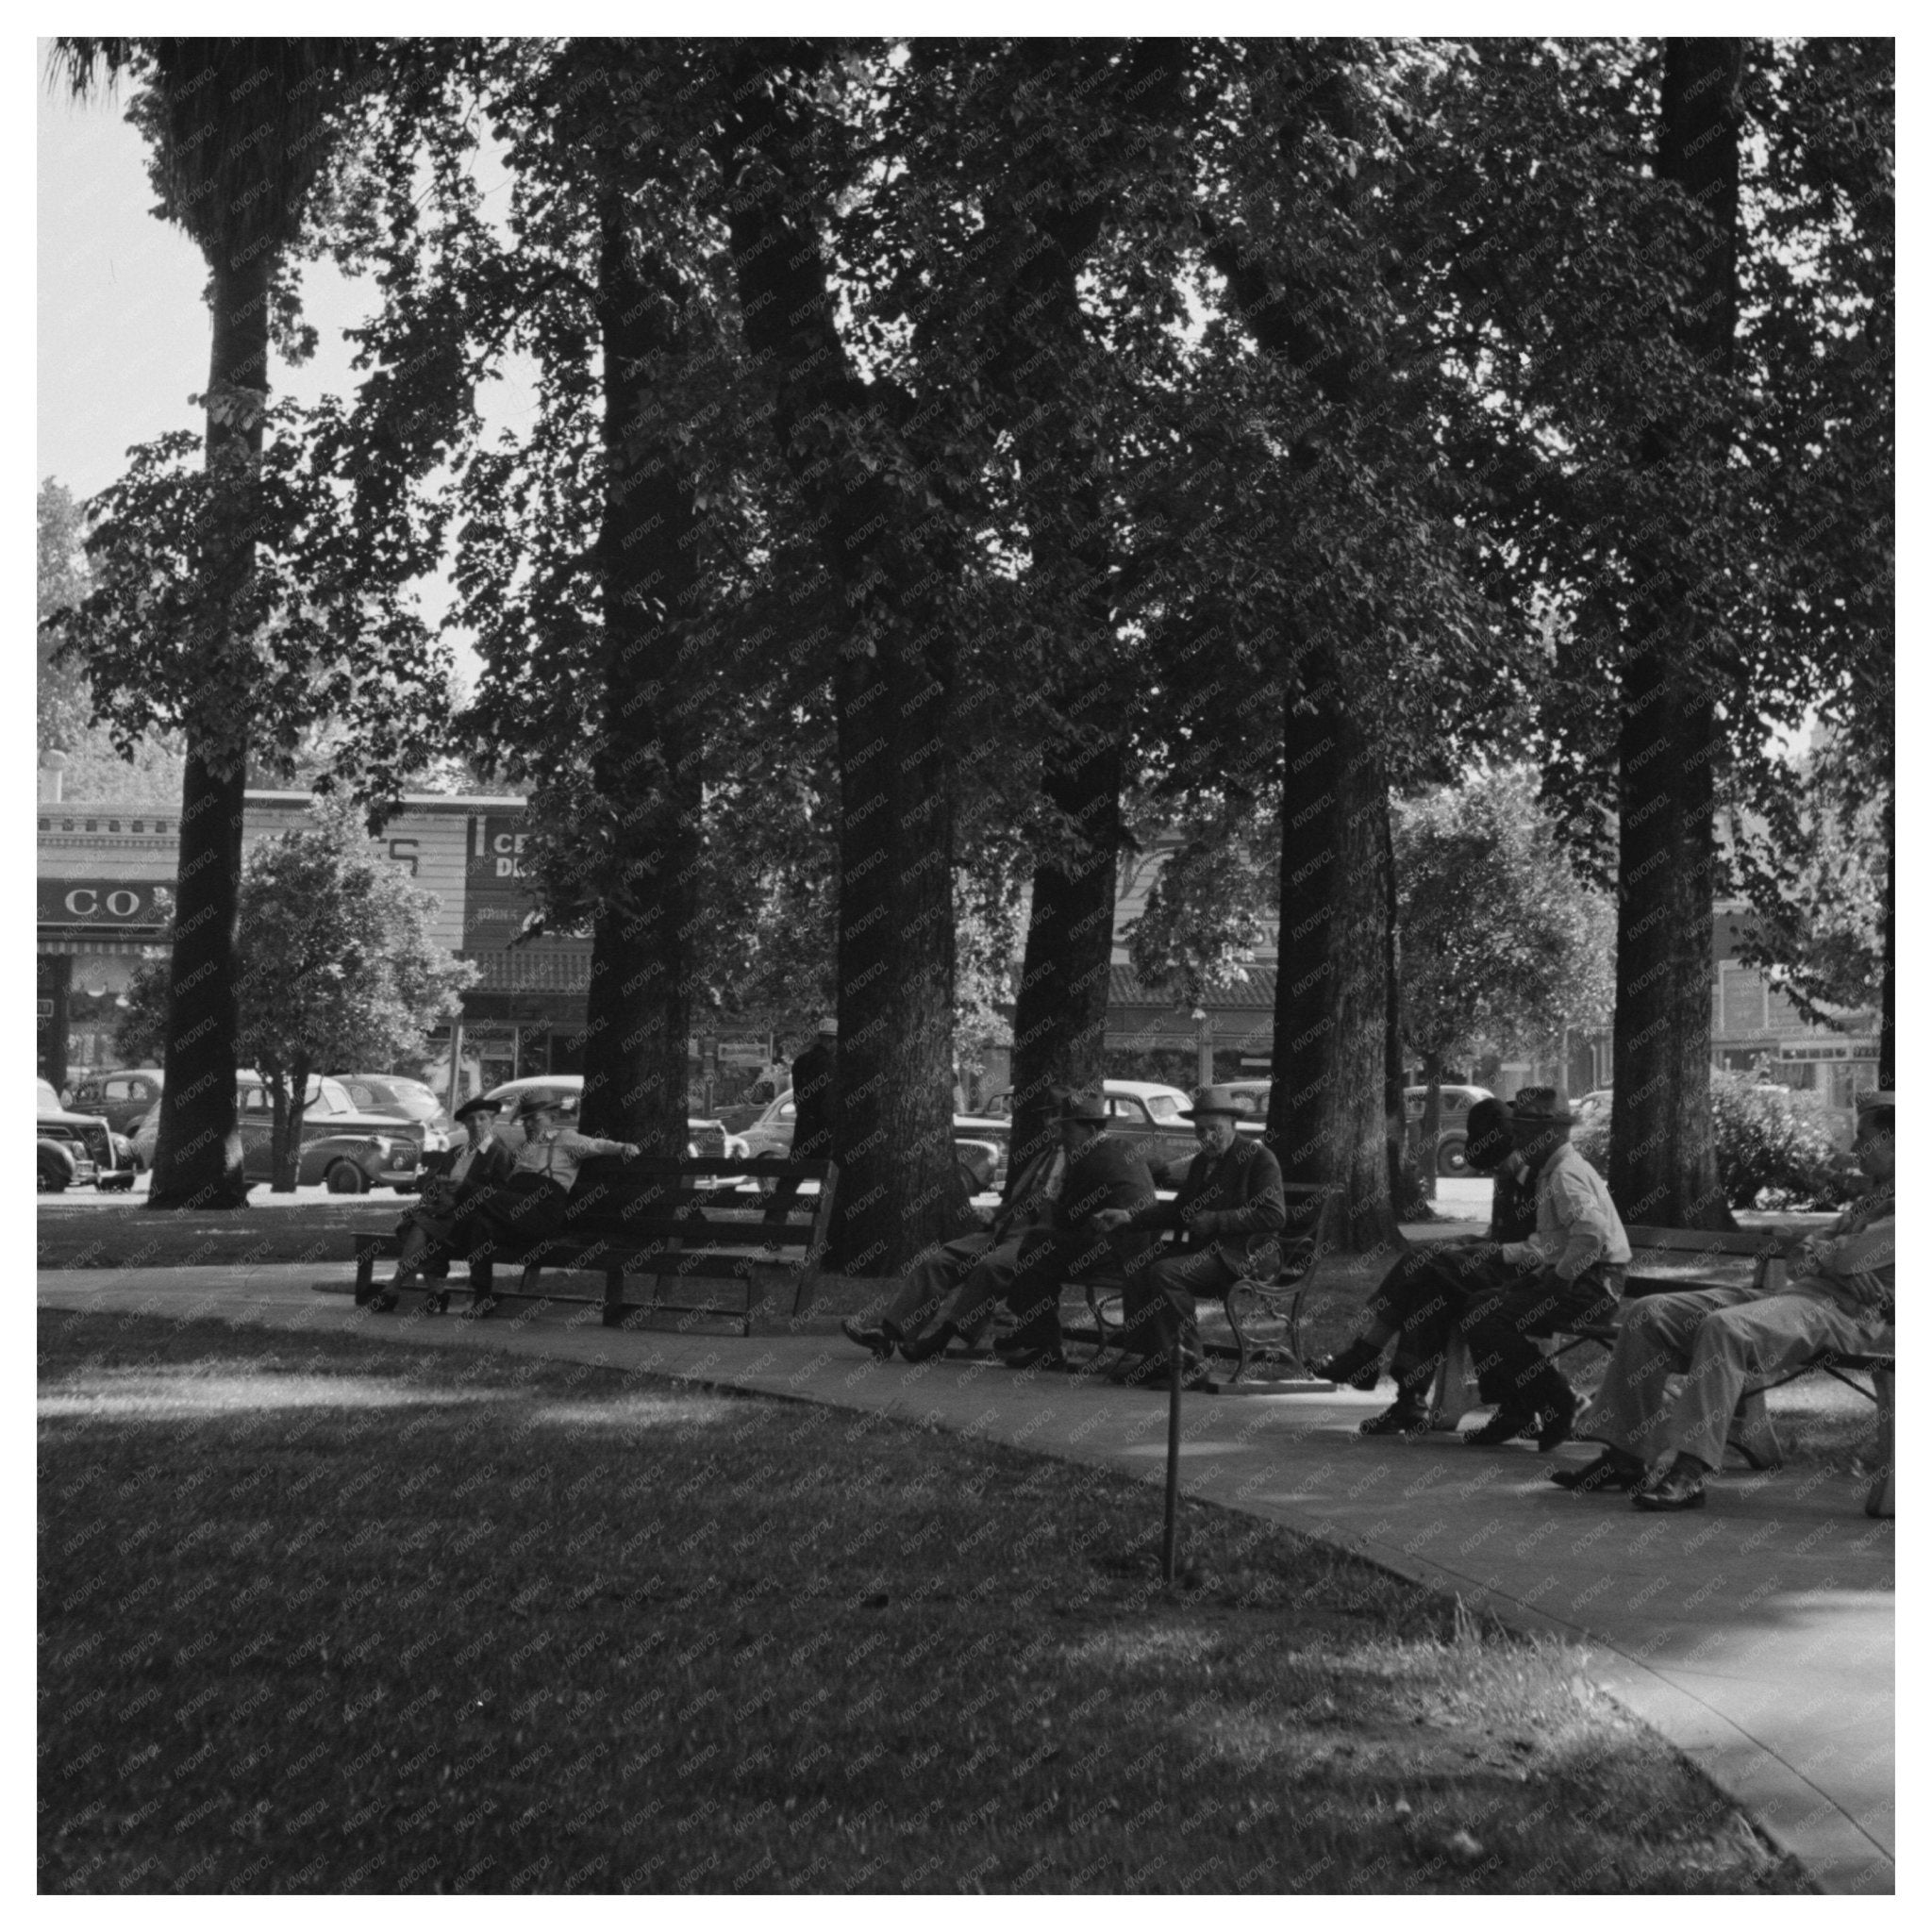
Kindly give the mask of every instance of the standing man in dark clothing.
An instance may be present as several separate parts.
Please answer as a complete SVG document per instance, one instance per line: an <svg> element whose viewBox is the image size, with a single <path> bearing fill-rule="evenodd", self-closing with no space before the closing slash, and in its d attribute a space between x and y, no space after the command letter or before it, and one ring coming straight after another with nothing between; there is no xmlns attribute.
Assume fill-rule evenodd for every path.
<svg viewBox="0 0 1932 1932"><path fill-rule="evenodd" d="M832 1158L836 1124L838 1021L833 1017L821 1018L814 1041L795 1056L792 1067L792 1091L794 1122L791 1154L794 1159L828 1159Z"/></svg>
<svg viewBox="0 0 1932 1932"><path fill-rule="evenodd" d="M1049 1224L1024 1236L1013 1277L1004 1295L1018 1323L1014 1334L995 1343L995 1351L1010 1367L1067 1370L1058 1324L1058 1292L1063 1281L1116 1269L1131 1274L1146 1244L1109 1231L1157 1198L1153 1175L1138 1151L1108 1134L1106 1103L1098 1093L1067 1093L1060 1100L1058 1121L1066 1165L1058 1196L1049 1202Z"/></svg>
<svg viewBox="0 0 1932 1932"><path fill-rule="evenodd" d="M1468 1122L1468 1158L1477 1172L1494 1172L1491 1220L1485 1235L1409 1246L1386 1274L1365 1306L1363 1326L1356 1341L1313 1368L1318 1377L1372 1391L1379 1377L1381 1357L1392 1339L1396 1344L1391 1369L1398 1390L1393 1407L1358 1425L1364 1435L1425 1434L1432 1425L1430 1392L1453 1327L1479 1293L1489 1293L1519 1274L1502 1261L1501 1243L1526 1241L1536 1229L1536 1187L1534 1172L1512 1145L1510 1108L1506 1102L1485 1097L1471 1108Z"/></svg>
<svg viewBox="0 0 1932 1932"><path fill-rule="evenodd" d="M1174 1228L1183 1235L1178 1251L1144 1262L1129 1274L1125 1297L1127 1359L1113 1372L1113 1379L1133 1385L1166 1379L1172 1352L1180 1351L1184 1381L1192 1385L1207 1379L1195 1323L1194 1298L1221 1292L1249 1273L1271 1278L1280 1268L1279 1234L1287 1219L1281 1173L1274 1153L1259 1140L1238 1138L1235 1122L1248 1111L1226 1086L1198 1089L1190 1111L1199 1146L1174 1200L1150 1203L1126 1214L1109 1210L1094 1217L1102 1227L1134 1229Z"/></svg>

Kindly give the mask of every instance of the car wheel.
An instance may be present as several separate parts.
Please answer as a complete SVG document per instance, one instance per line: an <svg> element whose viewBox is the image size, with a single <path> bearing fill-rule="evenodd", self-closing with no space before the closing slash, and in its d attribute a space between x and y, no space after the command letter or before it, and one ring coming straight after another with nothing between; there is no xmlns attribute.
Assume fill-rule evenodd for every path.
<svg viewBox="0 0 1932 1932"><path fill-rule="evenodd" d="M325 1185L328 1191L338 1194L360 1194L368 1191L369 1183L367 1177L361 1169L349 1160L338 1160L329 1167L325 1175Z"/></svg>
<svg viewBox="0 0 1932 1932"><path fill-rule="evenodd" d="M1438 1174L1444 1177L1461 1177L1470 1172L1466 1136L1458 1134L1440 1140L1438 1149Z"/></svg>
<svg viewBox="0 0 1932 1932"><path fill-rule="evenodd" d="M61 1192L66 1191L72 1179L72 1171L58 1154L43 1150L37 1155L37 1192Z"/></svg>

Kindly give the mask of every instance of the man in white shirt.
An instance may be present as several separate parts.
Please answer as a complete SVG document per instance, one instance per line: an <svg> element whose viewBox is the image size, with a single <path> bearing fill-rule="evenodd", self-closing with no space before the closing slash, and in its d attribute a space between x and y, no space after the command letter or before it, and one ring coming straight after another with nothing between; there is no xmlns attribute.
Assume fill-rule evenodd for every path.
<svg viewBox="0 0 1932 1932"><path fill-rule="evenodd" d="M1601 1175L1568 1143L1573 1118L1553 1088L1525 1088L1512 1097L1511 1126L1516 1147L1536 1175L1537 1227L1525 1241L1503 1243L1500 1260L1516 1277L1474 1301L1460 1319L1483 1398L1497 1405L1493 1419L1464 1438L1485 1447L1530 1434L1543 1452L1568 1439L1580 1404L1566 1379L1537 1345L1536 1337L1613 1315L1632 1250Z"/></svg>
<svg viewBox="0 0 1932 1932"><path fill-rule="evenodd" d="M1894 1093L1861 1094L1856 1151L1870 1190L1824 1232L1786 1234L1777 1243L1790 1270L1781 1286L1699 1289L1641 1297L1624 1312L1602 1391L1591 1408L1584 1433L1606 1446L1595 1463L1554 1474L1551 1480L1573 1491L1630 1491L1634 1504L1646 1510L1674 1511L1704 1507L1706 1477L1719 1467L1737 1402L1749 1381L1771 1380L1825 1350L1859 1355L1888 1349L1895 1317L1895 1208ZM1666 1385L1671 1374L1684 1377L1674 1400Z"/></svg>

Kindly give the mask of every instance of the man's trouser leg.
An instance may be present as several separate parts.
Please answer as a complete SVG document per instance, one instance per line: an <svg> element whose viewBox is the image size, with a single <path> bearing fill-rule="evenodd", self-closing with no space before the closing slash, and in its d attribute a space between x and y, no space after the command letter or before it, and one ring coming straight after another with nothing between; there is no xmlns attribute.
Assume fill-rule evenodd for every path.
<svg viewBox="0 0 1932 1932"><path fill-rule="evenodd" d="M943 1243L932 1255L913 1264L882 1311L880 1320L889 1331L908 1340L917 1337L934 1322L952 1292L993 1242L991 1234L976 1234Z"/></svg>
<svg viewBox="0 0 1932 1932"><path fill-rule="evenodd" d="M1387 1274L1367 1306L1369 1318L1399 1331L1391 1367L1399 1388L1426 1397L1456 1323L1502 1262L1496 1244L1458 1244L1435 1251L1420 1246L1402 1257Z"/></svg>
<svg viewBox="0 0 1932 1932"><path fill-rule="evenodd" d="M1553 1383L1561 1385L1557 1392L1567 1397L1567 1385L1547 1362L1534 1338L1591 1318L1607 1318L1614 1306L1621 1272L1614 1281L1597 1265L1586 1270L1574 1282L1564 1283L1551 1272L1500 1261L1496 1268L1480 1271L1484 1288L1460 1317L1483 1400L1507 1410L1534 1410ZM1494 1281L1500 1271L1509 1271L1514 1278L1506 1283Z"/></svg>
<svg viewBox="0 0 1932 1932"><path fill-rule="evenodd" d="M1003 1294L1018 1324L1011 1341L1016 1348L1056 1347L1059 1344L1058 1296L1062 1282L1115 1264L1115 1250L1106 1235L1087 1230L1036 1230L1022 1239L1016 1269Z"/></svg>
<svg viewBox="0 0 1932 1932"><path fill-rule="evenodd" d="M1589 1434L1651 1461L1675 1449L1713 1470L1720 1467L1735 1407L1747 1385L1796 1366L1826 1347L1857 1352L1865 1342L1852 1318L1822 1300L1786 1293L1767 1295L1740 1288L1641 1298L1627 1310L1603 1393L1591 1410ZM1679 1371L1685 1378L1674 1405L1663 1407L1663 1374Z"/></svg>
<svg viewBox="0 0 1932 1932"><path fill-rule="evenodd" d="M1151 1259L1128 1274L1125 1299L1126 1335L1123 1344L1131 1352L1165 1357L1178 1345L1186 1357L1200 1356L1195 1308L1196 1296L1222 1293L1239 1276L1211 1250L1200 1254Z"/></svg>
<svg viewBox="0 0 1932 1932"><path fill-rule="evenodd" d="M1013 1235L986 1251L940 1306L935 1320L944 1323L967 1343L977 1344L992 1322L999 1307L1008 1306L1024 1236Z"/></svg>

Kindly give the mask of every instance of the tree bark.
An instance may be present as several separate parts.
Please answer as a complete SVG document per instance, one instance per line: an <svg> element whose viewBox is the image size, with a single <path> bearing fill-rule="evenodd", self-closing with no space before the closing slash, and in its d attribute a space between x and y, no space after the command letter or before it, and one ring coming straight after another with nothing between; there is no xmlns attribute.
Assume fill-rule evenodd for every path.
<svg viewBox="0 0 1932 1932"><path fill-rule="evenodd" d="M668 262L635 233L625 196L611 189L601 209L597 310L604 361L605 500L599 546L605 644L600 736L591 759L600 797L620 807L616 874L595 917L588 1003L583 1120L586 1132L635 1141L646 1154L681 1158L689 1137L687 1062L698 897L694 859L700 848L703 717L696 656L678 645L691 633L698 561L691 485L677 461L651 375L655 363L685 347L684 289Z"/></svg>
<svg viewBox="0 0 1932 1932"><path fill-rule="evenodd" d="M1635 559L1650 592L1638 620L1647 627L1626 651L1622 675L1619 747L1619 919L1610 1191L1626 1222L1724 1230L1735 1226L1719 1180L1709 1108L1712 905L1716 874L1714 766L1723 745L1713 697L1697 669L1702 653L1691 590L1669 557L1642 544ZM1736 98L1743 44L1736 39L1671 40L1666 43L1658 169L1703 209L1711 230L1675 333L1715 375L1730 369L1736 319L1739 123ZM1723 464L1709 432L1659 424L1647 441L1654 467L1683 466L1687 499L1691 467Z"/></svg>
<svg viewBox="0 0 1932 1932"><path fill-rule="evenodd" d="M162 1095L154 1177L146 1205L157 1210L243 1207L247 1193L236 1112L236 1046L239 1024L237 944L246 758L214 756L192 719L187 732ZM260 455L267 388L272 250L259 246L210 260L212 339L206 449L208 467L254 470ZM253 546L245 528L227 532L203 565L210 583L233 583L247 575ZM242 688L218 694L230 712L252 713L253 692ZM222 637L209 654L215 662L236 661ZM230 724L229 742L246 741ZM213 623L232 622L222 608Z"/></svg>
<svg viewBox="0 0 1932 1932"><path fill-rule="evenodd" d="M1350 1253L1372 1253L1393 1242L1398 1233L1391 1194L1387 1117L1388 894L1384 874L1389 849L1381 823L1389 805L1379 759L1366 734L1342 701L1328 652L1310 653L1312 707L1291 686L1285 708L1285 771L1277 987L1268 1132L1287 1180L1334 1185L1339 1199L1327 1221L1327 1240Z"/></svg>
<svg viewBox="0 0 1932 1932"><path fill-rule="evenodd" d="M830 52L808 43L788 43L782 61L767 64L757 47L735 49L727 70L728 104L718 139L730 192L727 218L743 330L771 384L775 438L815 531L818 555L850 612L834 672L840 808L837 956L840 1034L836 1157L841 1169L831 1242L833 1264L850 1274L894 1274L956 1226L951 1083L953 768L946 732L955 656L940 587L957 578L957 562L911 533L931 519L917 464L904 460L898 427L911 412L902 393L857 375L841 340L813 208L832 186L812 176L813 85Z"/></svg>

